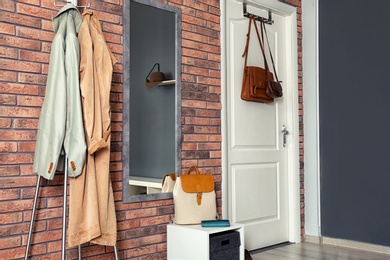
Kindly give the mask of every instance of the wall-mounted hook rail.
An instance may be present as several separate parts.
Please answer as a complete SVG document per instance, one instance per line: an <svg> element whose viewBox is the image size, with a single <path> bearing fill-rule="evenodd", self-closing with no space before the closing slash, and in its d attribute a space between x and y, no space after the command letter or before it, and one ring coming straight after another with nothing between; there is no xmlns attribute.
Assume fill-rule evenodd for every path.
<svg viewBox="0 0 390 260"><path fill-rule="evenodd" d="M256 15L252 14L248 12L247 11L247 4L245 3L243 3L243 16L245 17L249 17L250 15L254 16L255 20L259 21L263 21L264 23L272 25L274 21L272 19L272 15L271 11L268 11L268 18L266 18Z"/></svg>
<svg viewBox="0 0 390 260"><path fill-rule="evenodd" d="M77 7L81 8L86 7L86 8L90 8L91 5L89 1L88 3L89 4L85 6L81 6L77 5L77 0L68 0L64 1L60 1L60 2L67 3L71 3ZM54 6L63 6L66 4L58 4L57 5L56 0L54 0Z"/></svg>

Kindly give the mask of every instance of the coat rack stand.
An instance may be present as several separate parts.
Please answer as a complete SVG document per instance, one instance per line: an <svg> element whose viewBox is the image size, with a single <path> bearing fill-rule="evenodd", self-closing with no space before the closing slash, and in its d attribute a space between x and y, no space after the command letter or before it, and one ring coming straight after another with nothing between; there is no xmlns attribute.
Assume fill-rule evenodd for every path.
<svg viewBox="0 0 390 260"><path fill-rule="evenodd" d="M66 260L66 217L67 197L68 175L68 160L67 156L65 156L64 179L64 184L63 207L63 216L62 223L63 221L62 232L62 260ZM35 216L35 212L37 207L37 202L38 198L41 179L41 175L38 175L33 206L31 218L27 243L25 254L25 260L28 260L28 256L31 243L32 232L34 223ZM115 259L118 260L118 253L116 245L114 245L114 247ZM78 256L79 260L81 260L81 245L78 245Z"/></svg>
<svg viewBox="0 0 390 260"><path fill-rule="evenodd" d="M64 184L63 207L63 218L62 223L63 221L62 234L62 260L65 260L66 256L66 217L67 197L68 175L68 159L65 155L64 176ZM28 260L28 256L31 242L32 232L34 223L36 207L37 207L37 202L39 191L41 179L41 175L38 175L33 206L31 218L27 243L25 255L25 260ZM66 0L62 2L70 3L77 7L85 7L90 8L90 3L86 6L78 6L77 3L78 0ZM116 245L114 245L115 260L118 260L118 253ZM79 260L81 260L81 245L78 245L78 254ZM54 5L57 6L56 1L54 0Z"/></svg>

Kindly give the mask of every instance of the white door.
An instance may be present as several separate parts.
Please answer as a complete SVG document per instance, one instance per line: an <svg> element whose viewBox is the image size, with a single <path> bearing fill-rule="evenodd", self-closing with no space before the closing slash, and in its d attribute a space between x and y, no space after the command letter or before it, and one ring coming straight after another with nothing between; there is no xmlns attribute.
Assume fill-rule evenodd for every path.
<svg viewBox="0 0 390 260"><path fill-rule="evenodd" d="M283 147L283 138L282 129L285 124L288 130L287 117L287 111L288 89L291 85L287 78L286 45L287 37L286 18L275 13L272 14L273 24L266 27L279 79L283 81L284 96L275 100L272 104L265 104L243 101L240 97L244 62L242 55L245 45L249 19L243 16L243 3L236 0L226 0L226 7L226 88L226 127L227 131L226 153L228 177L228 212L231 222L245 224L245 246L248 251L288 241L289 237L288 173L287 169L288 155L288 148ZM254 28L252 26L251 39L249 49L248 65L264 67L264 63ZM268 18L268 11L252 3L247 5L247 12Z"/></svg>

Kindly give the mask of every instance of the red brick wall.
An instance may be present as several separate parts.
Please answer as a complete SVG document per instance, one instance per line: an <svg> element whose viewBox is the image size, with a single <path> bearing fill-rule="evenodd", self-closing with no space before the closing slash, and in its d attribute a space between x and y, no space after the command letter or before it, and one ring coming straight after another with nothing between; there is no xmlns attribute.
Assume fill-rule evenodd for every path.
<svg viewBox="0 0 390 260"><path fill-rule="evenodd" d="M39 115L44 96L51 43L54 35L51 20L60 8L54 6L54 0L0 0L0 253L0 259L23 258L24 254L36 182L36 174L32 173L32 166ZM201 171L213 173L217 182L217 193L220 205L221 194L220 190L221 174L221 112L220 49L220 9L218 0L168 0L163 2L182 8L182 98L183 168L196 163L202 167ZM166 259L166 225L173 216L173 200L167 200L122 204L122 176L121 149L123 69L122 8L123 0L91 0L91 9L97 11L108 43L115 56L119 59L119 63L115 65L111 95L112 122L111 174L115 195L118 225L118 246L120 259ZM31 251L32 258L60 259L61 248L63 176L60 172L53 181L41 183L40 196ZM94 245L83 245L83 257L90 259L114 259L113 248ZM301 13L298 7L299 63L299 94L302 98ZM303 184L303 133L301 139L301 179ZM77 259L77 251L73 249L67 251L67 259ZM303 108L300 108L300 123L302 124ZM300 1L289 1L293 4L300 6ZM303 215L303 185L301 195ZM79 4L88 2L83 0Z"/></svg>

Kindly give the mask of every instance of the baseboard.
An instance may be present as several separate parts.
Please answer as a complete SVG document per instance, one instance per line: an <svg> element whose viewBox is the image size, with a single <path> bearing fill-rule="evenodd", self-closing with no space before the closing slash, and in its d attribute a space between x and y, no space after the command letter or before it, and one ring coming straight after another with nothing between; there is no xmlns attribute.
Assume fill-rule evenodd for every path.
<svg viewBox="0 0 390 260"><path fill-rule="evenodd" d="M323 244L336 246L349 248L352 249L361 250L378 253L390 255L390 247L372 244L361 242L354 241L334 238L322 237L312 236L306 235L305 238L305 242L307 242L319 244Z"/></svg>
<svg viewBox="0 0 390 260"><path fill-rule="evenodd" d="M322 237L307 235L305 235L305 239L304 242L316 243L317 244L322 244Z"/></svg>

